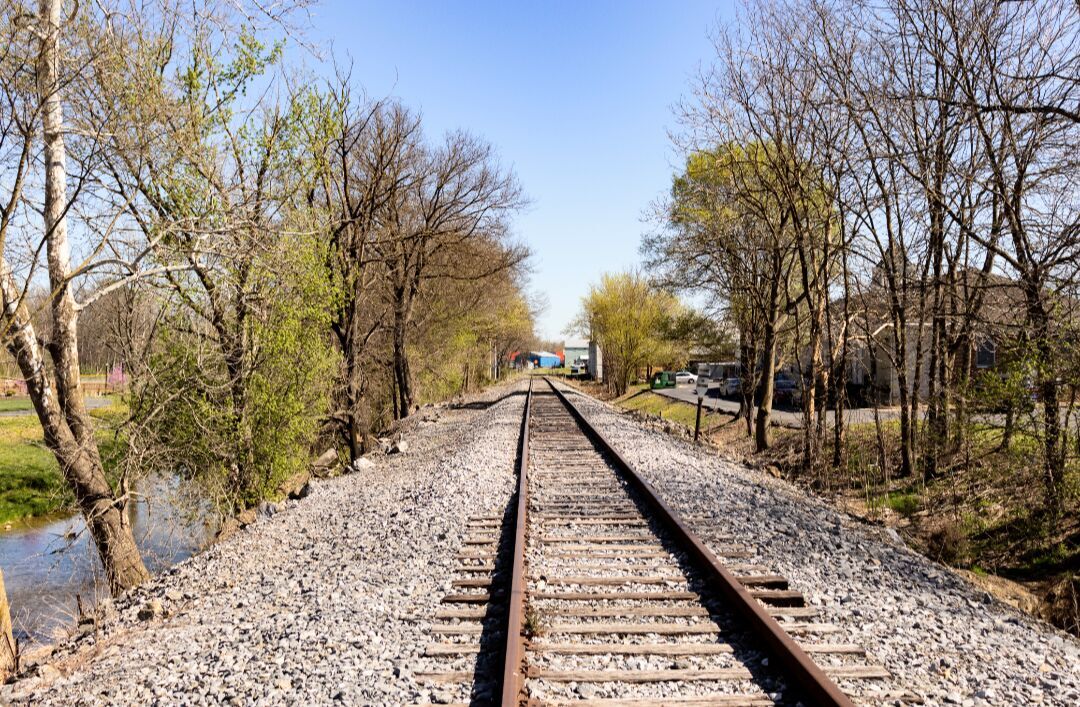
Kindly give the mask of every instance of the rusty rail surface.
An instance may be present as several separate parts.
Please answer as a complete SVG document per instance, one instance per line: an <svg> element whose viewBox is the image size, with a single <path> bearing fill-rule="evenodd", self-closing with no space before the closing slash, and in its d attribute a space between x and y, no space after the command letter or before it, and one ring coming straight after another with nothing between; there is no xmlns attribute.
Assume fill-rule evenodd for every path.
<svg viewBox="0 0 1080 707"><path fill-rule="evenodd" d="M515 532L513 550L514 554L511 587L508 599L508 615L505 639L504 661L501 685L501 705L518 705L523 684L524 637L523 628L524 616L525 582L524 566L527 519L527 471L529 463L529 426L532 401L533 380L530 379L522 420L518 460L518 489L515 501Z"/></svg>
<svg viewBox="0 0 1080 707"><path fill-rule="evenodd" d="M715 555L661 498L656 491L584 416L559 388L549 379L545 380L584 430L610 458L614 465L649 504L655 513L703 572L712 586L730 603L730 607L761 640L770 654L780 665L801 695L813 705L853 707L853 703L790 636L729 570L725 568ZM524 543L524 466L519 494L518 522L519 542ZM503 706L518 705L519 693L508 693L504 682ZM515 557L514 587L518 587L520 555ZM520 635L515 634L515 657L522 644ZM511 611L517 606L520 615L521 602L512 595ZM527 436L528 403L527 402L525 432ZM520 656L516 674L520 680Z"/></svg>

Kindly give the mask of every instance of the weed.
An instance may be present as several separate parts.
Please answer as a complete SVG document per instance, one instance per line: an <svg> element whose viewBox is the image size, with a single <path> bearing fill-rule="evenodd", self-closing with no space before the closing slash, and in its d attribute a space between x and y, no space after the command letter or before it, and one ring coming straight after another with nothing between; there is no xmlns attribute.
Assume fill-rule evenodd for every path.
<svg viewBox="0 0 1080 707"><path fill-rule="evenodd" d="M905 517L909 517L915 514L921 508L921 500L917 493L890 492L885 499L885 504L894 511Z"/></svg>
<svg viewBox="0 0 1080 707"><path fill-rule="evenodd" d="M543 620L534 608L527 607L524 617L523 629L526 637L531 638L543 635Z"/></svg>

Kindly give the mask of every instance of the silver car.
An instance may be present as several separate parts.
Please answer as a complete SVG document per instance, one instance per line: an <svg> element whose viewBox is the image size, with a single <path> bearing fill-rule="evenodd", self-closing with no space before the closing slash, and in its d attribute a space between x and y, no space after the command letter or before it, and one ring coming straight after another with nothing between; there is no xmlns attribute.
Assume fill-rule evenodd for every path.
<svg viewBox="0 0 1080 707"><path fill-rule="evenodd" d="M675 374L677 384L696 384L697 380L697 376L687 371L680 371Z"/></svg>

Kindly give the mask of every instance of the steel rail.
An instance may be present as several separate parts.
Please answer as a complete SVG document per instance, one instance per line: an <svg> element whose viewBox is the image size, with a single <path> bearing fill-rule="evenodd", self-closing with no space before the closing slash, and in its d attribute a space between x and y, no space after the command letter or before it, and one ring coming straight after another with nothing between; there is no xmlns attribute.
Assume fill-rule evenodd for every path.
<svg viewBox="0 0 1080 707"><path fill-rule="evenodd" d="M524 637L524 626L525 577L524 566L527 520L526 515L528 503L527 494L527 471L529 463L529 426L532 402L533 380L530 379L522 420L518 459L518 488L515 502L515 526L513 567L510 592L508 598L508 608L501 685L501 706L519 705L523 685Z"/></svg>
<svg viewBox="0 0 1080 707"><path fill-rule="evenodd" d="M811 704L836 707L854 707L853 703L761 605L698 537L662 499L656 491L584 416L559 388L549 378L545 380L578 422L583 430L609 455L616 468L632 486L636 488L678 542L705 573L710 584L723 595L735 612L764 644L800 692ZM505 701L505 691L503 706L517 703Z"/></svg>

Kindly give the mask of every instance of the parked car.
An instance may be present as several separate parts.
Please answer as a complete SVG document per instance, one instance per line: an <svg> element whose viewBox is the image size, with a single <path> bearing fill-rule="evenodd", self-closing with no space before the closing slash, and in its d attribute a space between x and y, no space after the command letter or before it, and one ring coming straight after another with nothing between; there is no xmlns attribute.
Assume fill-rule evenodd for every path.
<svg viewBox="0 0 1080 707"><path fill-rule="evenodd" d="M774 389L773 400L775 404L780 404L792 406L797 406L802 404L802 388L799 380L785 376L777 376L774 381Z"/></svg>
<svg viewBox="0 0 1080 707"><path fill-rule="evenodd" d="M676 374L669 371L659 371L653 375L650 385L650 389L671 388L676 387Z"/></svg>
<svg viewBox="0 0 1080 707"><path fill-rule="evenodd" d="M742 382L740 378L736 377L730 377L723 380L719 386L721 396L737 396L741 391Z"/></svg>
<svg viewBox="0 0 1080 707"><path fill-rule="evenodd" d="M696 384L697 380L697 376L687 371L680 371L675 374L675 379L678 384Z"/></svg>

